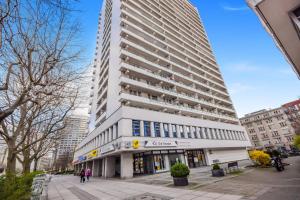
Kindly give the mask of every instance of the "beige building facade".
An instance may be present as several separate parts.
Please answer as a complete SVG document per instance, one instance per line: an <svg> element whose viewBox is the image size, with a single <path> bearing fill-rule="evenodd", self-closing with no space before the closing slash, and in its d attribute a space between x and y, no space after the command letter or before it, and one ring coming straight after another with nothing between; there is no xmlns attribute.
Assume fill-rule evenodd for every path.
<svg viewBox="0 0 300 200"><path fill-rule="evenodd" d="M283 107L278 108L269 110L262 110L252 113L246 115L240 119L241 123L246 129L254 149L255 148L258 149L276 148L282 148L287 150L291 149L295 132L289 119Z"/></svg>

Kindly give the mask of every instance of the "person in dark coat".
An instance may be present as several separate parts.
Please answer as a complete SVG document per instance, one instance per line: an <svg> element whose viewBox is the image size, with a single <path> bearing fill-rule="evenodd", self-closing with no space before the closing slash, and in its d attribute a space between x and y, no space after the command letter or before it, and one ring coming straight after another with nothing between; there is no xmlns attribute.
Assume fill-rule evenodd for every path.
<svg viewBox="0 0 300 200"><path fill-rule="evenodd" d="M83 168L80 173L80 183L84 183L85 181L85 171Z"/></svg>

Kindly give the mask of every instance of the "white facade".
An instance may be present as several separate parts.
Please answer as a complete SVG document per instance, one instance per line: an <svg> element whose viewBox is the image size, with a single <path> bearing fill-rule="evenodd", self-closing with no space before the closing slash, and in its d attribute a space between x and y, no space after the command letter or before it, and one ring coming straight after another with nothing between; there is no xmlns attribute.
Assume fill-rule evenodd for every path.
<svg viewBox="0 0 300 200"><path fill-rule="evenodd" d="M279 48L287 60L291 65L300 79L300 58L299 54L300 50L300 1L298 0L247 0L249 7L253 10L260 20L263 26L273 39L278 48Z"/></svg>
<svg viewBox="0 0 300 200"><path fill-rule="evenodd" d="M105 0L102 7L97 40L97 49L95 63L95 75L92 95L91 120L90 127L96 128L81 142L76 150L74 161L82 164L76 165L77 169L86 166L94 169L96 174L108 177L120 174L122 178L131 177L136 172L136 168L133 164L144 165L145 169L151 168L153 163L154 169L142 170L151 173L168 170L174 159L197 165L209 165L215 162L227 162L248 159L246 147L251 145L244 128L240 125L219 69L216 62L197 10L186 0L171 1L129 0Z"/></svg>

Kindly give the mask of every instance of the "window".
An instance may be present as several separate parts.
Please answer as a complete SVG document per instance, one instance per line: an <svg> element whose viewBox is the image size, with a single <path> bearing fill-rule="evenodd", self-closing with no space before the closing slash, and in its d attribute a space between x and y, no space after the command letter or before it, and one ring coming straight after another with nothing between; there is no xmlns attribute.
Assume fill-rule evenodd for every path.
<svg viewBox="0 0 300 200"><path fill-rule="evenodd" d="M154 127L155 137L161 137L160 128L160 123L158 122L154 122Z"/></svg>
<svg viewBox="0 0 300 200"><path fill-rule="evenodd" d="M284 122L280 122L282 123L279 123L281 127L284 127L288 125Z"/></svg>
<svg viewBox="0 0 300 200"><path fill-rule="evenodd" d="M148 121L144 121L144 136L147 137L151 137L151 133L150 122Z"/></svg>
<svg viewBox="0 0 300 200"><path fill-rule="evenodd" d="M138 120L132 120L132 132L133 136L140 136L140 121Z"/></svg>
<svg viewBox="0 0 300 200"><path fill-rule="evenodd" d="M188 126L186 127L187 133L188 138L192 138L191 133L190 126Z"/></svg>
<svg viewBox="0 0 300 200"><path fill-rule="evenodd" d="M210 127L209 129L210 137L211 139L215 139L213 132L213 131Z"/></svg>
<svg viewBox="0 0 300 200"><path fill-rule="evenodd" d="M184 133L183 126L181 124L179 127L180 136L181 138L185 138Z"/></svg>
<svg viewBox="0 0 300 200"><path fill-rule="evenodd" d="M169 125L167 124L163 124L164 132L165 137L169 137Z"/></svg>
<svg viewBox="0 0 300 200"><path fill-rule="evenodd" d="M196 132L196 127L192 127L192 131L194 136L194 138L198 138L197 131Z"/></svg>
<svg viewBox="0 0 300 200"><path fill-rule="evenodd" d="M205 138L201 127L197 128L199 129L199 134L201 139L204 139Z"/></svg>
<svg viewBox="0 0 300 200"><path fill-rule="evenodd" d="M219 135L219 133L217 129L214 129L215 135L216 135L216 139L219 139L217 140L221 139Z"/></svg>
<svg viewBox="0 0 300 200"><path fill-rule="evenodd" d="M118 135L118 123L116 123L115 125L116 131L115 129L116 133L116 138L120 137Z"/></svg>
<svg viewBox="0 0 300 200"><path fill-rule="evenodd" d="M173 137L175 138L179 137L177 135L177 130L176 125L172 124L172 129Z"/></svg>
<svg viewBox="0 0 300 200"><path fill-rule="evenodd" d="M300 7L297 8L297 9L292 12L290 16L293 22L299 37L300 40Z"/></svg>
<svg viewBox="0 0 300 200"><path fill-rule="evenodd" d="M207 128L204 128L205 138L208 139L209 139L208 131Z"/></svg>

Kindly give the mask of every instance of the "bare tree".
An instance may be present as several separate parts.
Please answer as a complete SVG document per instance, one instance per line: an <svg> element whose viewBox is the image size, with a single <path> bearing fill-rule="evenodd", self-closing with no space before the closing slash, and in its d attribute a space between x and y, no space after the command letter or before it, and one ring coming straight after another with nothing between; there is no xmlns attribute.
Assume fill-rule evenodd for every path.
<svg viewBox="0 0 300 200"><path fill-rule="evenodd" d="M69 0L12 0L6 2L15 2L13 8L14 12L13 16L9 15L3 18L1 26L1 33L3 44L0 50L0 91L1 97L5 95L4 93L13 93L14 99L8 104L0 104L0 122L10 115L21 105L29 101L36 101L35 96L40 93L51 94L50 86L54 84L49 78L53 73L57 75L55 82L62 78L59 74L64 75L68 75L70 69L79 58L80 50L78 50L78 45L74 43L79 27L70 17L71 11L67 8ZM13 3L6 3L11 5Z"/></svg>
<svg viewBox="0 0 300 200"><path fill-rule="evenodd" d="M52 133L56 126L52 123L56 120L60 123L71 108L73 108L77 94L77 85L73 82L80 79L80 74L76 65L80 58L81 51L77 43L77 34L79 30L78 23L71 18L71 14L72 10L68 9L67 0L15 0L19 3L14 7L14 16L5 19L5 23L2 25L2 40L4 44L0 50L0 125L1 123L0 135L5 141L8 147L7 171L15 173L16 158L17 154L24 150L31 152L30 147L47 138L46 136L31 142L28 138L32 133L36 120L41 120L45 120L46 125L46 129ZM58 111L47 117L42 119L39 116L48 116L43 113L50 109Z"/></svg>

